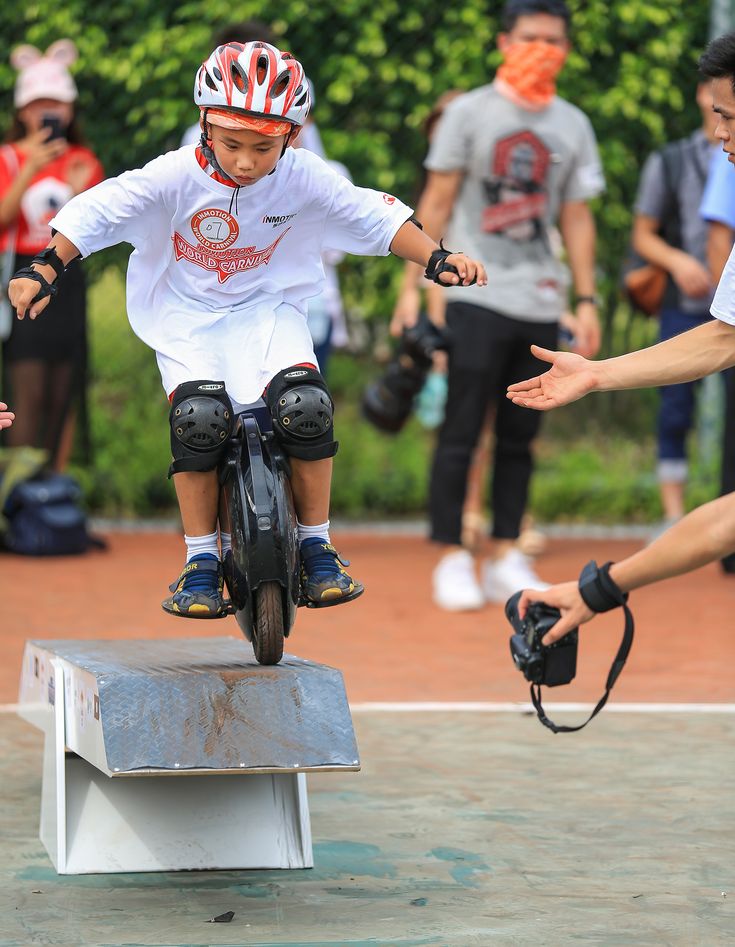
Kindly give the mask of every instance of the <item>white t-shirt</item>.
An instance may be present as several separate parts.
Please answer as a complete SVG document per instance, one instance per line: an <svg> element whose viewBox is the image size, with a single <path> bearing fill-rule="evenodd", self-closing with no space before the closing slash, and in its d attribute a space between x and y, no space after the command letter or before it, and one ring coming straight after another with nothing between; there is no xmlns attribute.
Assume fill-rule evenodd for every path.
<svg viewBox="0 0 735 947"><path fill-rule="evenodd" d="M710 309L712 315L722 321L731 325L735 325L735 247L733 247L722 273Z"/></svg>
<svg viewBox="0 0 735 947"><path fill-rule="evenodd" d="M284 367L315 360L305 318L307 300L322 291L324 271L320 255L324 246L362 255L387 255L394 236L413 211L391 195L354 186L305 149L288 149L272 174L239 190L214 179L199 163L195 147L186 146L152 160L147 166L108 180L69 201L50 223L85 255L124 241L133 244L127 275L127 310L132 329L156 352L166 394L185 381L199 379L223 380L233 400L244 405L258 398L271 378Z"/></svg>

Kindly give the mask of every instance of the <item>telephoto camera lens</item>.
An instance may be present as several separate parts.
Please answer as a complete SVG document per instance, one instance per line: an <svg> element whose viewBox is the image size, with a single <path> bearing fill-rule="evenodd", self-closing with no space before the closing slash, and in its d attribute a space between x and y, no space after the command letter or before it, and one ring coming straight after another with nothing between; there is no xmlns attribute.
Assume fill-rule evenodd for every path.
<svg viewBox="0 0 735 947"><path fill-rule="evenodd" d="M402 429L412 412L415 399L423 387L432 364L434 352L448 349L450 343L447 330L433 325L425 314L421 314L417 324L403 331L397 352L381 377L368 386L363 394L362 405L363 414L377 429L389 433L397 433Z"/></svg>

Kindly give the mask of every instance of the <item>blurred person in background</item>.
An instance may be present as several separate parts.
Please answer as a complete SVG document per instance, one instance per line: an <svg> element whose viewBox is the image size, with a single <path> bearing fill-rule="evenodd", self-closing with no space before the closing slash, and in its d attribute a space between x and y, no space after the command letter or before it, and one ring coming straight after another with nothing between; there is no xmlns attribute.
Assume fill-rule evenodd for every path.
<svg viewBox="0 0 735 947"><path fill-rule="evenodd" d="M82 138L75 106L78 92L68 67L76 60L76 48L70 40L62 39L51 45L45 54L28 44L15 49L10 60L19 73L14 90L15 109L5 146L0 149L0 251L6 258L11 272L26 266L45 248L51 235L49 220L73 197L104 179L102 166ZM31 446L47 449L54 468L62 470L71 450L75 401L84 396L87 358L86 315L86 287L80 262L75 261L61 277L61 297L51 303L47 318L40 322L9 319L2 351L4 383L11 394L17 417L4 439L10 447Z"/></svg>
<svg viewBox="0 0 735 947"><path fill-rule="evenodd" d="M712 109L712 97L708 80L697 84L696 101L701 113L701 126L686 138L672 142L650 155L644 166L636 198L632 240L633 249L645 260L666 270L668 278L660 312L659 338L661 342L711 319L709 311L715 286L707 265L707 224L699 212L715 144L714 131L717 119ZM658 447L658 477L665 528L685 515L684 497L688 474L686 439L693 425L696 382L662 387L657 429ZM728 164L721 154L714 154L724 166Z"/></svg>
<svg viewBox="0 0 735 947"><path fill-rule="evenodd" d="M502 396L509 381L528 376L538 365L528 352L532 341L556 345L559 321L566 306L569 278L552 245L550 231L557 220L575 287L578 351L594 356L600 343L594 275L595 225L587 201L602 192L604 184L594 133L588 119L579 109L556 96L556 79L569 51L570 12L564 0L508 0L503 11L503 31L497 40L504 59L494 81L450 102L437 128L425 164L429 176L416 213L431 237L445 236L483 261L488 273L488 288L472 287L462 297L447 291L447 323L454 339L448 362L448 401L433 464L430 492L431 539L442 547L433 577L434 601L443 609L460 610L481 608L485 601L502 602L519 587L541 584L528 559L516 546L527 504L532 467L532 445L539 429L539 417L519 411ZM472 455L493 401L496 406L492 492L493 526L479 583L472 554L461 546L462 516ZM393 326L412 325L418 316L420 269L408 266Z"/></svg>
<svg viewBox="0 0 735 947"><path fill-rule="evenodd" d="M735 250L731 249L717 286L711 308L714 318L657 345L614 358L593 362L575 354L549 351L534 345L534 355L552 366L545 373L510 385L506 396L516 405L540 411L547 411L578 400L590 392L660 386L688 382L735 366ZM664 534L661 538L635 557L632 569L610 568L610 574L623 590L683 572L733 552L735 495L731 493L695 510ZM700 74L711 83L713 109L718 118L714 134L731 165L735 165L735 31L711 41L699 62ZM529 589L523 602L542 601L567 608L570 616L563 627L568 631L576 621L589 620L579 611L579 601L568 595L572 582L546 590Z"/></svg>

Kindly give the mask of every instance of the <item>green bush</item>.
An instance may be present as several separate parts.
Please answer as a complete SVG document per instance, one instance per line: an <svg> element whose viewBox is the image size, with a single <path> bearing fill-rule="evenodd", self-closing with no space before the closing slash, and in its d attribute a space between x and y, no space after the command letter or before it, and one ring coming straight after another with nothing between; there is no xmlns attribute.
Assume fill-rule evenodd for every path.
<svg viewBox="0 0 735 947"><path fill-rule="evenodd" d="M35 0L5 0L0 38L0 103L10 119L14 74L9 64L10 48L24 41L44 48L63 35L74 39L81 53L75 70L87 134L109 175L137 165L178 144L182 132L197 116L190 97L195 70L208 51L213 29L235 19L254 17L272 21L277 32L302 59L317 91L316 117L329 155L346 163L358 184L391 191L412 203L426 146L420 126L438 96L449 88L469 89L490 80L498 63L495 40L502 1L466 0L461 4L438 4L433 0L325 0L321 4L284 0L275 8L261 0L244 0L235 9L229 0L130 0L117 4L92 4L79 0L44 6ZM650 341L654 325L633 319L617 298L617 278L629 231L633 196L643 158L662 142L688 133L699 121L694 99L696 60L706 40L709 5L682 0L572 0L574 50L560 79L560 93L586 110L598 135L608 188L596 209L599 228L599 266L606 324L605 352L625 351ZM122 285L109 266L123 267L128 251L120 248L93 256L87 267L97 281L92 293L93 382L90 396L95 457L91 470L80 471L93 507L106 512L148 514L173 508L173 493L164 475L168 462L166 407L152 354L133 336L123 316ZM653 428L655 393L622 392L590 399L548 419L532 501L540 517L648 518L658 515L650 434ZM363 515L423 511L432 437L412 423L397 439L383 438L359 419L357 389L377 368L337 355L333 365L342 446L337 462L334 495L336 513ZM350 319L363 326L367 353L384 334L401 269L396 260L349 258L344 267L343 284ZM694 496L712 491L712 475L695 477ZM622 446L628 438L645 439L638 453Z"/></svg>

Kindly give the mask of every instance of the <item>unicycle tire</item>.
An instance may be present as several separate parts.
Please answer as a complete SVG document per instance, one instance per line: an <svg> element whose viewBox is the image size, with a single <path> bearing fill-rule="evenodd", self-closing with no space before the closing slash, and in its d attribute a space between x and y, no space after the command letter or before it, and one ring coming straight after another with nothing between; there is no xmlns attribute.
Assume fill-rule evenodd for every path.
<svg viewBox="0 0 735 947"><path fill-rule="evenodd" d="M260 665L277 665L282 658L284 645L284 621L281 586L277 581L268 581L261 584L254 594L254 611L252 643L256 659Z"/></svg>

